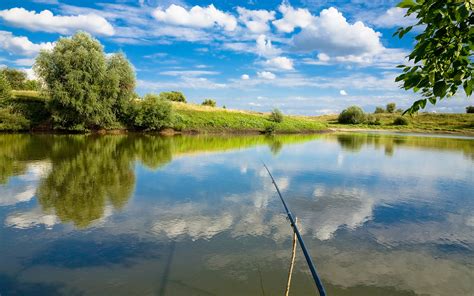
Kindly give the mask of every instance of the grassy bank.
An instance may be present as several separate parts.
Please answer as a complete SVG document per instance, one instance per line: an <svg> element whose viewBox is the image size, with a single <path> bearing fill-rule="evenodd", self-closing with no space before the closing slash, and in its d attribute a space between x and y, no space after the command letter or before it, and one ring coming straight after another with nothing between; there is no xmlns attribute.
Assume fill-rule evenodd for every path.
<svg viewBox="0 0 474 296"><path fill-rule="evenodd" d="M454 133L459 134L474 135L474 114L455 114L445 113L441 114L433 113L421 113L413 116L405 115L408 120L408 125L397 125L393 124L394 120L401 115L385 113L383 114L375 114L374 116L378 118L380 123L379 125L369 124L339 124L337 121L338 115L328 115L312 117L307 117L315 121L326 124L330 129L335 130L386 130L402 132L444 133Z"/></svg>
<svg viewBox="0 0 474 296"><path fill-rule="evenodd" d="M269 120L269 114L245 111L224 109L222 108L180 103L173 103L176 116L177 126L182 128L183 132L225 133L257 133L271 130L277 133L306 133L319 132L327 129L326 124L303 117L299 116L285 116L283 121L279 123L273 122Z"/></svg>

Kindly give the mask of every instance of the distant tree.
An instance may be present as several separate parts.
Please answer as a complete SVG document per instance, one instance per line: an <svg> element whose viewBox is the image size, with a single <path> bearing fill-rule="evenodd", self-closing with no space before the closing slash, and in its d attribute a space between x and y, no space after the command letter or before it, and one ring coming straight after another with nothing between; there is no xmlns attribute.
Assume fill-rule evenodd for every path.
<svg viewBox="0 0 474 296"><path fill-rule="evenodd" d="M385 113L385 109L383 107L377 106L375 109L374 113L376 114L381 113Z"/></svg>
<svg viewBox="0 0 474 296"><path fill-rule="evenodd" d="M0 71L5 75L5 76L9 83L12 89L16 90L20 90L23 89L24 85L27 80L27 74L23 71L17 69L9 68L5 68Z"/></svg>
<svg viewBox="0 0 474 296"><path fill-rule="evenodd" d="M162 98L161 96L153 94L149 94L144 97L142 101L134 103L135 116L134 117L134 124L136 128L147 130L160 130L166 127L170 127L173 123L172 116L172 106L169 101Z"/></svg>
<svg viewBox="0 0 474 296"><path fill-rule="evenodd" d="M117 119L123 110L119 107L129 97L135 84L133 71L123 55L119 54L107 59L100 42L84 32L80 32L69 38L60 38L56 43L55 47L50 51L41 51L36 60L34 68L37 74L44 82L51 98L50 105L53 121L57 127L71 129L106 128L117 124Z"/></svg>
<svg viewBox="0 0 474 296"><path fill-rule="evenodd" d="M276 107L271 113L269 117L269 120L277 123L281 123L283 121L284 117L283 113L278 109Z"/></svg>
<svg viewBox="0 0 474 296"><path fill-rule="evenodd" d="M216 101L211 99L205 99L202 103L201 105L206 106L215 107L216 105Z"/></svg>
<svg viewBox="0 0 474 296"><path fill-rule="evenodd" d="M407 125L409 124L409 120L406 117L402 116L398 116L398 117L394 119L393 124L396 125Z"/></svg>
<svg viewBox="0 0 474 296"><path fill-rule="evenodd" d="M466 108L466 113L474 113L474 106L469 106L467 107Z"/></svg>
<svg viewBox="0 0 474 296"><path fill-rule="evenodd" d="M171 101L179 102L183 102L186 103L186 99L183 93L176 91L173 91L169 92L164 92L160 93L160 96L164 99Z"/></svg>
<svg viewBox="0 0 474 296"><path fill-rule="evenodd" d="M386 106L386 112L389 113L394 113L396 109L396 104L394 103L388 103Z"/></svg>
<svg viewBox="0 0 474 296"><path fill-rule="evenodd" d="M11 88L10 84L5 75L3 72L0 72L0 107L1 105L1 101L10 99L11 95Z"/></svg>
<svg viewBox="0 0 474 296"><path fill-rule="evenodd" d="M408 8L406 16L415 15L418 20L416 25L423 31L415 37L416 45L408 57L411 65L400 65L404 72L395 79L402 82L406 90L412 89L415 93L421 90L422 99L417 100L406 112L413 113L425 108L427 101L434 105L440 100L455 95L461 86L467 96L471 96L474 85L474 64L472 58L474 54L474 2L465 0L403 0L397 5L402 8ZM414 26L409 26L405 28L400 28L394 33L401 38L412 30Z"/></svg>
<svg viewBox="0 0 474 296"><path fill-rule="evenodd" d="M348 124L357 124L365 122L366 118L366 116L364 112L360 107L356 106L351 106L346 109L345 109L340 113L338 117L338 121L339 123Z"/></svg>

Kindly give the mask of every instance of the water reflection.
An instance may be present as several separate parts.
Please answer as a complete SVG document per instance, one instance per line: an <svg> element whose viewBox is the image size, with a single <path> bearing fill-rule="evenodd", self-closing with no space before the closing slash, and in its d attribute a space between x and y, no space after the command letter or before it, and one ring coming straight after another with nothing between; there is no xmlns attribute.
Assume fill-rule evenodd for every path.
<svg viewBox="0 0 474 296"><path fill-rule="evenodd" d="M474 203L472 199L474 172L472 164L474 145L473 139L418 137L394 135L335 134L314 136L164 137L135 135L123 136L40 136L12 135L0 136L0 162L3 183L0 187L0 237L0 292L13 293L34 294L28 288L36 286L46 294L183 295L271 295L283 293L286 284L287 264L291 248L290 228L269 179L261 165L261 158L269 165L293 211L299 217L303 234L319 268L330 295L469 295L474 289ZM299 253L292 285L293 295L310 295L314 287L309 279L303 257Z"/></svg>

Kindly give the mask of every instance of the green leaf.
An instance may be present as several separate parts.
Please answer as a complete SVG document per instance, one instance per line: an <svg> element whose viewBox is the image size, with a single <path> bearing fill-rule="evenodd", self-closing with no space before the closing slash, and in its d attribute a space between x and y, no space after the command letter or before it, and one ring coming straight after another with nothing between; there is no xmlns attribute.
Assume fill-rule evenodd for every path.
<svg viewBox="0 0 474 296"><path fill-rule="evenodd" d="M448 87L445 81L441 80L442 81L439 81L434 84L433 91L434 95L438 97L443 97L446 95L446 91Z"/></svg>
<svg viewBox="0 0 474 296"><path fill-rule="evenodd" d="M404 8L410 8L416 5L416 3L412 0L404 0L400 2L397 6L397 7Z"/></svg>

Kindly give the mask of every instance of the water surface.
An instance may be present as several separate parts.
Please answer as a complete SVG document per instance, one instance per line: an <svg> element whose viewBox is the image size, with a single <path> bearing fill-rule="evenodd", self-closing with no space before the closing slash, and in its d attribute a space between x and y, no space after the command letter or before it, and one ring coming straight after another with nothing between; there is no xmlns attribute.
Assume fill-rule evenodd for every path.
<svg viewBox="0 0 474 296"><path fill-rule="evenodd" d="M301 223L303 235L330 295L474 295L474 139L465 138L383 134L330 134L294 136L249 136L227 137L203 136L173 137L143 136L0 135L0 295L282 295L285 289L291 249L291 229L270 180L261 163L265 161L273 173L290 207ZM299 248L291 289L291 295L317 295Z"/></svg>

